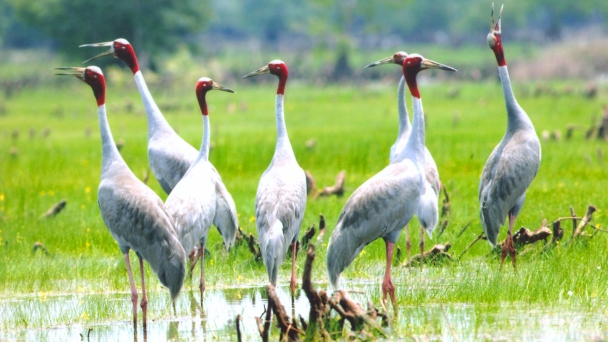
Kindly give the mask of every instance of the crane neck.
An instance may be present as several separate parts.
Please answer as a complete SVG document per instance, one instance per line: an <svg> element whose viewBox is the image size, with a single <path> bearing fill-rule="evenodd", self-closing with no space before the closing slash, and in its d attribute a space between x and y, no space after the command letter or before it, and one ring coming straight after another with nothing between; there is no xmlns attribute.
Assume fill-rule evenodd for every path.
<svg viewBox="0 0 608 342"><path fill-rule="evenodd" d="M415 163L420 172L424 172L425 166L425 126L423 108L421 99L412 93L413 107L414 116L412 128L410 136L404 149L398 157L398 160L409 159Z"/></svg>
<svg viewBox="0 0 608 342"><path fill-rule="evenodd" d="M142 72L139 70L134 73L134 78L143 103L145 108L148 124L148 139L152 136L154 132L158 130L167 131L173 131L173 130L168 123L162 114L149 91L146 83L143 76Z"/></svg>
<svg viewBox="0 0 608 342"><path fill-rule="evenodd" d="M277 94L276 97L275 105L276 121L277 139L275 150L275 158L280 157L292 158L295 159L295 155L291 146L288 135L284 115L284 94Z"/></svg>
<svg viewBox="0 0 608 342"><path fill-rule="evenodd" d="M531 121L528 116L518 103L513 92L507 67L506 65L498 67L499 74L504 95L508 118L507 131L515 131L523 128L525 129L530 128L534 129Z"/></svg>
<svg viewBox="0 0 608 342"><path fill-rule="evenodd" d="M209 116L207 115L202 115L203 117L203 137L200 150L197 158L193 164L199 161L199 160L208 161L210 146L210 129Z"/></svg>
<svg viewBox="0 0 608 342"><path fill-rule="evenodd" d="M110 170L115 163L120 163L126 165L119 152L115 144L109 125L107 118L106 111L106 106L107 105L103 104L98 107L98 118L99 122L101 139L102 143L102 177Z"/></svg>
<svg viewBox="0 0 608 342"><path fill-rule="evenodd" d="M411 129L411 125L409 120L405 98L405 77L402 76L399 83L398 90L398 110L399 128L398 137L402 137L403 134L409 136Z"/></svg>

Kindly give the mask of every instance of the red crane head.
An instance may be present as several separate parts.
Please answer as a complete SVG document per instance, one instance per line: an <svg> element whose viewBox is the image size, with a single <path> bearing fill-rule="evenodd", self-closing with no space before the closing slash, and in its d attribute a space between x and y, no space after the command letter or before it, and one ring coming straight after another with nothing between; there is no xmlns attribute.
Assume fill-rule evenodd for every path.
<svg viewBox="0 0 608 342"><path fill-rule="evenodd" d="M232 93L236 93L234 91L217 83L206 77L201 77L197 82L195 90L201 111L202 115L208 115L208 111L206 101L206 92L213 90L219 90Z"/></svg>
<svg viewBox="0 0 608 342"><path fill-rule="evenodd" d="M399 51L390 56L385 58L377 61L368 65L364 67L367 68L373 67L379 65L393 63L391 64L396 64L401 66L403 65L403 61L408 57L407 53L403 51Z"/></svg>
<svg viewBox="0 0 608 342"><path fill-rule="evenodd" d="M275 75L279 78L279 85L277 90L277 94L284 94L285 85L289 74L288 69L286 65L283 61L279 60L272 60L269 64L258 69L244 76L243 78L247 78L255 76L269 73Z"/></svg>
<svg viewBox="0 0 608 342"><path fill-rule="evenodd" d="M97 101L98 106L105 104L105 79L101 69L96 66L90 66L85 68L79 67L63 67L53 68L56 70L63 70L64 72L55 73L57 75L61 75L74 76L78 78L88 84L92 89Z"/></svg>
<svg viewBox="0 0 608 342"><path fill-rule="evenodd" d="M405 78L411 93L414 97L421 98L417 86L416 77L418 73L423 70L430 69L438 69L450 71L458 71L451 67L436 62L425 58L418 54L409 54L405 59L402 66L403 74Z"/></svg>
<svg viewBox="0 0 608 342"><path fill-rule="evenodd" d="M123 60L131 70L134 75L139 69L138 63L135 52L131 44L125 39L120 38L113 41L100 43L79 45L79 47L100 47L109 46L110 48L109 50L93 57L83 62L86 63L92 60L108 55Z"/></svg>
<svg viewBox="0 0 608 342"><path fill-rule="evenodd" d="M501 38L501 18L502 12L504 5L502 5L499 14L498 18L495 22L494 15L494 5L492 2L491 21L491 28L490 32L487 37L487 41L489 46L494 52L499 66L505 66L506 62L504 58L504 53Z"/></svg>

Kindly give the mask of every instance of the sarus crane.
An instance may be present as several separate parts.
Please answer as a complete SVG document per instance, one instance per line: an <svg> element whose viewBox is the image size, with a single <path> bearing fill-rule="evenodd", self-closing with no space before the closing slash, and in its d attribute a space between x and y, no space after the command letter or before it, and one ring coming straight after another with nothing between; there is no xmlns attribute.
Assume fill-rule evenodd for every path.
<svg viewBox="0 0 608 342"><path fill-rule="evenodd" d="M417 85L416 76L420 71L428 69L456 70L450 67L427 59L417 54L411 54L404 60L402 68L404 77L413 99L414 117L411 134L404 148L397 157L400 161L390 164L359 187L348 199L342 210L336 227L332 233L327 252L327 269L330 282L336 290L340 274L359 254L366 245L379 238L383 238L386 246L386 264L384 278L382 283L383 305L388 293L396 312L396 301L392 282L391 267L394 245L402 228L407 225L415 213L422 219L430 213L420 212L421 208L427 208L420 203L424 199L425 179L425 138L424 115L419 91Z"/></svg>
<svg viewBox="0 0 608 342"><path fill-rule="evenodd" d="M479 186L480 217L484 231L491 245L496 246L500 226L504 224L507 216L509 224L507 236L502 247L501 268L507 253L511 258L516 269L516 254L512 238L512 230L515 220L523 206L526 195L526 191L539 170L541 157L541 150L540 143L533 125L529 117L516 100L512 90L501 38L501 22L502 6L497 22L494 21L494 6L492 3L491 22L491 30L487 37L488 44L494 53L498 64L498 69L506 105L507 115L507 127L505 135L490 155L483 169Z"/></svg>
<svg viewBox="0 0 608 342"><path fill-rule="evenodd" d="M429 151L425 146L425 199L422 203L428 207L422 210L429 215L425 218L418 218L421 228L421 237L420 246L421 256L424 252L424 234L425 230L432 238L432 233L436 227L438 220L438 201L441 185L437 166ZM390 149L390 162L395 163L401 161L398 157L399 153L403 150L410 136L412 127L410 123L404 94L405 90L405 78L401 75L397 93L399 128L397 139ZM384 64L395 64L402 67L404 62L408 55L403 51L399 51L388 57L367 65L366 68ZM409 262L411 249L408 227L405 227L407 253Z"/></svg>
<svg viewBox="0 0 608 342"><path fill-rule="evenodd" d="M102 144L102 162L101 179L98 191L98 202L102 218L106 226L118 244L124 257L129 278L133 308L133 325L137 325L137 307L138 295L129 260L129 251L133 249L139 260L142 289L141 305L143 316L143 326L146 327L148 298L146 294L143 259L147 261L162 284L169 289L172 301L176 299L182 287L185 275L186 254L179 241L170 217L164 204L157 194L138 179L131 171L121 156L114 142L106 115L105 94L106 89L104 75L98 67L92 66L85 68L55 68L62 71L57 75L73 75L90 85L97 100L98 114Z"/></svg>
<svg viewBox="0 0 608 342"><path fill-rule="evenodd" d="M209 114L206 99L207 91L218 90L234 93L231 89L225 87L204 76L197 81L195 91L203 119L203 137L200 151L196 159L184 176L169 195L166 201L166 206L169 213L174 220L176 231L184 250L190 251L196 249L197 254L201 256L201 273L199 286L202 300L205 288L204 271L204 251L209 229L212 224L216 226L224 241L226 248L230 249L235 240L238 223L238 219L234 201L223 183L220 175L209 160L210 132ZM189 272L191 275L195 263L191 263Z"/></svg>
<svg viewBox="0 0 608 342"><path fill-rule="evenodd" d="M296 245L304 215L306 206L306 177L304 172L297 161L288 137L284 114L284 98L285 88L288 76L288 69L285 63L279 60L273 60L268 64L244 76L246 78L269 73L277 76L279 80L276 97L275 108L277 139L274 154L270 164L261 177L256 194L255 209L256 225L261 253L268 275L271 284L276 287L279 268L283 261L290 246L292 253L292 272L290 282L290 286L292 297L295 293L296 281L295 275Z"/></svg>

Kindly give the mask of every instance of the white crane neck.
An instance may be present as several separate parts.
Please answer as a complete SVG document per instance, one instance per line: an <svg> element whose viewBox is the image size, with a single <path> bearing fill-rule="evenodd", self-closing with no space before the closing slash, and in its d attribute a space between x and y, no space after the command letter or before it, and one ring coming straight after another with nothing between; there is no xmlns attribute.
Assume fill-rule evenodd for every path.
<svg viewBox="0 0 608 342"><path fill-rule="evenodd" d="M134 75L134 79L143 102L148 123L148 137L150 138L154 132L158 130L174 132L162 114L149 91L141 70L138 70Z"/></svg>
<svg viewBox="0 0 608 342"><path fill-rule="evenodd" d="M193 164L194 164L201 160L204 161L208 161L209 156L210 144L210 130L209 115L202 115L203 119L203 137L200 150L198 154L197 158Z"/></svg>
<svg viewBox="0 0 608 342"><path fill-rule="evenodd" d="M106 105L104 104L98 107L98 118L99 122L101 139L102 143L102 178L107 172L111 170L113 165L118 162L120 164L126 165L117 148L114 141L109 125L107 118L106 111Z"/></svg>
<svg viewBox="0 0 608 342"><path fill-rule="evenodd" d="M409 135L411 130L411 125L409 119L405 98L405 92L406 84L404 76L401 76L398 88L398 110L399 128L398 139L404 135Z"/></svg>
<svg viewBox="0 0 608 342"><path fill-rule="evenodd" d="M499 66L498 69L502 87L508 116L507 131L513 132L523 128L524 129L534 128L528 116L518 103L514 95L511 84L507 66Z"/></svg>
<svg viewBox="0 0 608 342"><path fill-rule="evenodd" d="M284 94L276 94L275 108L276 120L277 140L275 150L275 158L280 157L292 158L295 159L295 155L291 146L288 135L284 115Z"/></svg>
<svg viewBox="0 0 608 342"><path fill-rule="evenodd" d="M398 157L398 160L409 159L413 161L417 166L420 172L423 172L425 168L425 126L422 102L420 98L412 96L414 117L410 136L404 149Z"/></svg>

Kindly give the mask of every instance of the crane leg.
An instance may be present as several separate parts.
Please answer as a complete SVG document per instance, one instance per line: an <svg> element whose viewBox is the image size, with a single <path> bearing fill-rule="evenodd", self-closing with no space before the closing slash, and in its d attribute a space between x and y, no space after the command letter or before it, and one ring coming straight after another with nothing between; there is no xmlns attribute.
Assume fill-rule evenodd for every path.
<svg viewBox="0 0 608 342"><path fill-rule="evenodd" d="M138 295L137 291L133 277L131 266L130 263L129 254L128 252L123 254L125 260L129 278L131 293L131 299L133 306L133 323L135 329L137 325L137 307Z"/></svg>
<svg viewBox="0 0 608 342"><path fill-rule="evenodd" d="M142 309L142 313L143 317L142 316L144 330L146 329L147 325L147 307L148 301L145 287L144 266L143 258L138 256L140 269L141 278L142 290L142 299L140 305Z"/></svg>
<svg viewBox="0 0 608 342"><path fill-rule="evenodd" d="M204 270L204 247L200 248L203 252L201 254L200 252L201 262L201 273L199 286L201 294L201 307L203 304L203 299L205 288Z"/></svg>
<svg viewBox="0 0 608 342"><path fill-rule="evenodd" d="M292 243L292 271L290 283L290 287L292 298L295 296L296 283L296 279L295 275L296 271L296 242Z"/></svg>
<svg viewBox="0 0 608 342"><path fill-rule="evenodd" d="M391 300L394 311L396 316L398 311L397 310L396 300L394 291L394 287L392 283L391 268L394 249L395 244L392 242L390 242L385 239L386 251L386 264L385 273L382 285L382 304L386 310L386 303L387 294L389 295Z"/></svg>
<svg viewBox="0 0 608 342"><path fill-rule="evenodd" d="M512 236L512 230L516 217L509 213L508 217L509 219L509 229L504 243L502 248L501 259L501 269L503 264L507 254L507 252L512 260L514 269L517 270L516 263L516 251L514 247Z"/></svg>
<svg viewBox="0 0 608 342"><path fill-rule="evenodd" d="M412 247L409 235L409 229L407 224L405 227L406 249L407 251L407 263L410 267L411 265L411 247Z"/></svg>
<svg viewBox="0 0 608 342"><path fill-rule="evenodd" d="M421 260L420 258L421 264L424 259L424 255L425 237L425 232L424 227L421 226L421 238L419 246L420 246L420 254Z"/></svg>

